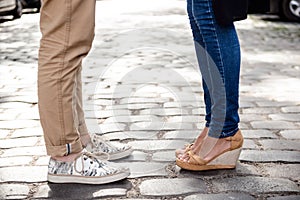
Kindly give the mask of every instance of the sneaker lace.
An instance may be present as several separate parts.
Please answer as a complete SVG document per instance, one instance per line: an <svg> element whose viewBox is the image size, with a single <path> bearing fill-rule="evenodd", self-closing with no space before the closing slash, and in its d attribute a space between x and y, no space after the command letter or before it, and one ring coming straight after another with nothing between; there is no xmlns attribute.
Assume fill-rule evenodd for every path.
<svg viewBox="0 0 300 200"><path fill-rule="evenodd" d="M93 153L85 151L86 152L82 152L77 156L79 157L76 157L74 165L74 169L77 173L81 174L85 171L84 166L84 156L86 156L94 161L97 160L99 160L101 156L101 161L104 162L108 160L109 158L109 154L105 153L106 152L101 152ZM81 161L82 169L80 170L77 169L77 164L76 160L80 157Z"/></svg>

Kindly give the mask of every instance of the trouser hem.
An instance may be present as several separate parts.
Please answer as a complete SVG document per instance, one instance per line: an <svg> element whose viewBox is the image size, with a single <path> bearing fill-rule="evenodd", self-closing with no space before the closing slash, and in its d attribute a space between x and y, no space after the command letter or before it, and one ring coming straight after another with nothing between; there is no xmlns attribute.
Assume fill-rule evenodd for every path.
<svg viewBox="0 0 300 200"><path fill-rule="evenodd" d="M56 146L48 145L46 144L47 155L54 157L57 156L65 156L69 154L76 153L82 152L83 148L82 144L79 138L76 141L62 145Z"/></svg>
<svg viewBox="0 0 300 200"><path fill-rule="evenodd" d="M225 138L234 136L239 130L239 129L238 127L230 131L226 132L223 131L219 134L212 131L209 131L208 135L209 137L218 138Z"/></svg>

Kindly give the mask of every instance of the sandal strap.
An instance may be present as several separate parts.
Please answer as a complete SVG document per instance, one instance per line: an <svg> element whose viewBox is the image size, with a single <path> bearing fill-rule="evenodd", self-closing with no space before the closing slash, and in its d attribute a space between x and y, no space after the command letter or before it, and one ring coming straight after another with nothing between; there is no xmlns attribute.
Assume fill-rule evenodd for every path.
<svg viewBox="0 0 300 200"><path fill-rule="evenodd" d="M191 149L194 144L195 143L190 143L192 144L187 144L185 149L185 153L186 153L191 150Z"/></svg>
<svg viewBox="0 0 300 200"><path fill-rule="evenodd" d="M230 150L236 149L241 147L243 144L243 137L240 130L235 134L236 135L226 138L227 141L231 141L231 146Z"/></svg>
<svg viewBox="0 0 300 200"><path fill-rule="evenodd" d="M199 156L195 154L194 153L193 151L189 151L186 153L188 153L190 160L189 158L189 163L199 165L204 165L208 163L205 161Z"/></svg>

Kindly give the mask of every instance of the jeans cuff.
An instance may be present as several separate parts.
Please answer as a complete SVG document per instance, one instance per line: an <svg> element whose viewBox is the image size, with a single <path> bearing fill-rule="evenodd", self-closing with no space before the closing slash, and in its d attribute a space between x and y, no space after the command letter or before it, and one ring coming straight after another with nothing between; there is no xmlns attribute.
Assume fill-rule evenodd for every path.
<svg viewBox="0 0 300 200"><path fill-rule="evenodd" d="M224 132L223 130L220 134L218 134L214 131L209 131L208 136L215 138L224 138L233 136L238 132L239 128L238 127L228 132Z"/></svg>
<svg viewBox="0 0 300 200"><path fill-rule="evenodd" d="M205 127L209 127L210 122L206 122L205 125Z"/></svg>

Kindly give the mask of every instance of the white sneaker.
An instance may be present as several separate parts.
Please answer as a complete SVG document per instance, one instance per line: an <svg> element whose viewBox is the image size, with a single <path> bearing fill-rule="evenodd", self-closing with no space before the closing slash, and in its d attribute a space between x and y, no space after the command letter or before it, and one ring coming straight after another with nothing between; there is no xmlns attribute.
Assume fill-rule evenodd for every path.
<svg viewBox="0 0 300 200"><path fill-rule="evenodd" d="M114 182L120 180L127 178L130 174L129 168L123 168L114 166L110 163L106 161L103 161L95 157L92 153L87 152L83 152L78 155L74 162L65 162L59 161L52 159L50 159L48 167L48 181L55 183L72 183L95 184L102 184Z"/></svg>
<svg viewBox="0 0 300 200"><path fill-rule="evenodd" d="M122 144L120 143L113 144L109 141L103 136L99 136L99 135L94 134L91 136L92 144L90 143L85 147L87 150L95 154L103 152L108 154L109 156L109 160L114 160L126 157L130 155L132 155L131 154L133 150L131 146Z"/></svg>

